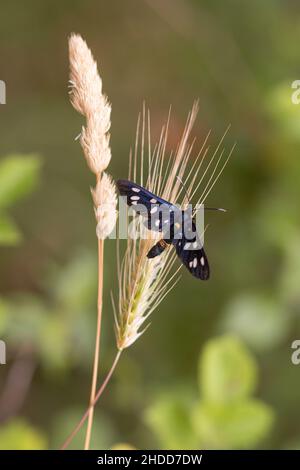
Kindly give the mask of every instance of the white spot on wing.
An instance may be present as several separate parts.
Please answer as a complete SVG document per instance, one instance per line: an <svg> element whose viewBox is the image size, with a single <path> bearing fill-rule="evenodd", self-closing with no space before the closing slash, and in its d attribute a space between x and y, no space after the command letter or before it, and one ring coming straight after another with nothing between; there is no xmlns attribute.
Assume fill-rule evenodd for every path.
<svg viewBox="0 0 300 470"><path fill-rule="evenodd" d="M137 201L141 198L138 196L132 196L129 198L133 201L136 200Z"/></svg>
<svg viewBox="0 0 300 470"><path fill-rule="evenodd" d="M192 268L193 266L193 261L190 261L189 263L189 267Z"/></svg>
<svg viewBox="0 0 300 470"><path fill-rule="evenodd" d="M151 214L155 214L153 213L157 212L158 209L157 206L154 206L150 211Z"/></svg>
<svg viewBox="0 0 300 470"><path fill-rule="evenodd" d="M196 268L197 266L198 261L196 257L193 259L193 267Z"/></svg>
<svg viewBox="0 0 300 470"><path fill-rule="evenodd" d="M131 188L133 192L139 193L140 191L140 189L135 187L133 187Z"/></svg>
<svg viewBox="0 0 300 470"><path fill-rule="evenodd" d="M154 203L153 204L157 203L157 200L155 198L151 198L153 199L150 199L150 203Z"/></svg>
<svg viewBox="0 0 300 470"><path fill-rule="evenodd" d="M205 264L205 260L203 256L202 256L200 260L201 265L204 266Z"/></svg>
<svg viewBox="0 0 300 470"><path fill-rule="evenodd" d="M155 221L155 226L157 226L158 227L160 222L159 219Z"/></svg>

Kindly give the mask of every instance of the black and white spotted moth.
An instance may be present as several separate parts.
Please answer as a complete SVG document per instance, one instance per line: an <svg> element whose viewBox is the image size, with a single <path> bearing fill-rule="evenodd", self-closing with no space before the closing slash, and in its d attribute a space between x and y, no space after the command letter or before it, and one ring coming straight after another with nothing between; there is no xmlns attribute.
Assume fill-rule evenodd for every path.
<svg viewBox="0 0 300 470"><path fill-rule="evenodd" d="M198 279L205 280L209 280L210 271L207 257L196 230L196 226L195 221L190 212L180 209L176 206L165 200L157 196L143 187L129 180L117 180L117 186L121 195L127 197L127 204L140 214L145 217L145 224L149 229L162 232L163 237L150 250L147 255L149 259L160 255L168 245L173 245L180 260L192 275Z"/></svg>

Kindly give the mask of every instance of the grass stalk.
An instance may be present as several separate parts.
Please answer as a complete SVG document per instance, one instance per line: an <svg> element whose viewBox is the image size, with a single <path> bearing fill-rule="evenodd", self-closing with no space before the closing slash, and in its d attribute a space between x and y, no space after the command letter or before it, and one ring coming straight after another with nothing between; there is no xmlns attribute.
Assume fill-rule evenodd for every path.
<svg viewBox="0 0 300 470"><path fill-rule="evenodd" d="M94 409L93 403L95 399L97 387L97 381L99 368L100 352L101 325L102 321L103 295L103 280L104 258L104 239L98 239L98 290L97 313L97 322L96 335L95 346L94 359L92 379L90 399L90 408L88 416L88 422L85 440L84 450L88 450L90 446L91 435L93 423Z"/></svg>
<svg viewBox="0 0 300 470"><path fill-rule="evenodd" d="M88 417L90 413L91 409L93 409L103 393L111 378L119 361L122 351L119 350L116 355L112 365L104 380L102 384L95 395L93 400L85 412L80 420L66 440L61 447L60 450L65 450L69 445L75 436L79 431L85 422Z"/></svg>
<svg viewBox="0 0 300 470"><path fill-rule="evenodd" d="M70 71L69 90L71 103L76 110L85 117L85 124L82 128L79 138L88 167L96 177L96 186L91 190L94 206L95 217L97 222L96 231L98 242L98 289L96 334L92 378L88 415L88 423L85 440L84 448L89 450L93 424L94 408L93 404L95 399L99 366L100 343L102 316L103 281L104 271L103 263L104 259L104 240L112 231L115 225L117 216L116 207L117 202L115 185L111 177L105 171L111 159L110 138L109 131L111 124L111 106L102 90L102 81L97 68L97 64L91 52L86 43L80 35L72 34L69 39L69 51Z"/></svg>

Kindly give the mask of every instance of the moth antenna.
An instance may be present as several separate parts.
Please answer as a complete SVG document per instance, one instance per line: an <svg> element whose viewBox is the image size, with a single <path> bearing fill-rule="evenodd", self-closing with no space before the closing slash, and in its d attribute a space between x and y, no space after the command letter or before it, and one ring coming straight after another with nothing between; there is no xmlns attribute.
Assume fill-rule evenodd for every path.
<svg viewBox="0 0 300 470"><path fill-rule="evenodd" d="M212 210L216 211L227 212L227 210L223 208L218 208L204 207L204 210Z"/></svg>
<svg viewBox="0 0 300 470"><path fill-rule="evenodd" d="M210 210L214 211L227 212L227 210L223 208L206 207L205 208L204 206L204 210ZM197 209L196 207L196 212L200 210L199 206Z"/></svg>

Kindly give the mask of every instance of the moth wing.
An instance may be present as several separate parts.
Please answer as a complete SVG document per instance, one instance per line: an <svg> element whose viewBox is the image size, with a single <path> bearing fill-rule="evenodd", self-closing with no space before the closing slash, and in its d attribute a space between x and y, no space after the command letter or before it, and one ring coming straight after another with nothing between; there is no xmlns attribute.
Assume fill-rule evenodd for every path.
<svg viewBox="0 0 300 470"><path fill-rule="evenodd" d="M173 241L177 254L181 261L191 274L195 277L202 280L208 280L209 278L210 272L208 260L202 244L196 231L196 227L193 221L192 224L192 229L193 233L187 230L187 234L183 233L182 238Z"/></svg>
<svg viewBox="0 0 300 470"><path fill-rule="evenodd" d="M121 195L126 197L128 206L144 217L146 218L144 225L150 230L159 231L159 232L163 231L174 224L174 212L179 210L176 206L152 193L141 186L129 180L117 180L117 186Z"/></svg>

